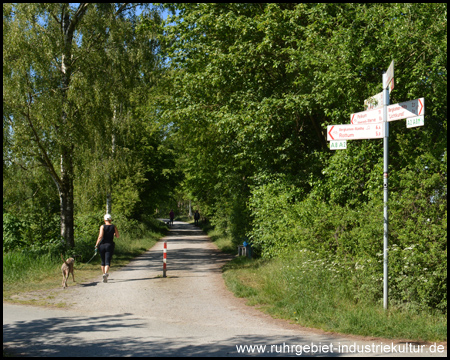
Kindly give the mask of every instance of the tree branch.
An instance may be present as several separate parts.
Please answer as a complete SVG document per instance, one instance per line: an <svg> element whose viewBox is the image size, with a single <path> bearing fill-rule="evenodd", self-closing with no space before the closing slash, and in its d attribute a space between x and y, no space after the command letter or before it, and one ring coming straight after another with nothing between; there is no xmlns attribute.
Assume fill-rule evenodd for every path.
<svg viewBox="0 0 450 360"><path fill-rule="evenodd" d="M310 115L310 118L312 123L315 130L320 143L323 149L326 150L328 149L326 141L326 136L324 136L319 126L316 122L312 115Z"/></svg>
<svg viewBox="0 0 450 360"><path fill-rule="evenodd" d="M42 144L39 136L37 132L31 119L30 106L27 107L27 112L23 114L27 121L32 131L34 138L42 156L41 160L44 166L49 170L50 174L54 180L57 185L61 186L61 180L54 169L51 161L49 158L47 153ZM29 94L29 104L31 104L33 99L32 98L32 94Z"/></svg>
<svg viewBox="0 0 450 360"><path fill-rule="evenodd" d="M80 3L80 4L68 27L67 34L73 34L73 33L75 30L75 28L79 21L81 20L85 13L89 5L89 3Z"/></svg>
<svg viewBox="0 0 450 360"><path fill-rule="evenodd" d="M121 13L121 12L125 10L125 7L130 3L123 3L116 12L115 16L116 15L117 15Z"/></svg>

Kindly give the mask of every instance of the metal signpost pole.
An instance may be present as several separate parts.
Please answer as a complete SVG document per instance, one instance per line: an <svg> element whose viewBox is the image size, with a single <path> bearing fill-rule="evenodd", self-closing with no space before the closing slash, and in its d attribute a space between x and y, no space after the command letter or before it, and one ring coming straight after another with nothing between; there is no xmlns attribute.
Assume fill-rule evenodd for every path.
<svg viewBox="0 0 450 360"><path fill-rule="evenodd" d="M384 218L383 261L383 273L384 277L383 286L383 306L386 311L388 308L388 229L389 224L388 217L388 159L389 121L393 121L403 119L407 119L407 127L424 126L425 99L421 98L396 104L389 105L389 93L394 87L394 59L388 69L382 76L383 88L382 92L364 101L369 106L368 110L362 112L351 114L350 119L351 124L335 125L329 125L327 128L327 140L330 141L330 150L347 149L346 141L349 140L383 138L383 147L384 167L383 171L384 189Z"/></svg>
<svg viewBox="0 0 450 360"><path fill-rule="evenodd" d="M383 74L383 116L384 136L383 140L384 150L383 154L384 158L384 171L383 175L384 181L384 230L383 253L383 273L384 277L383 290L383 306L386 311L388 307L388 149L389 129L389 125L387 115L387 107L389 104L389 93L388 86L386 86L386 82L387 74Z"/></svg>

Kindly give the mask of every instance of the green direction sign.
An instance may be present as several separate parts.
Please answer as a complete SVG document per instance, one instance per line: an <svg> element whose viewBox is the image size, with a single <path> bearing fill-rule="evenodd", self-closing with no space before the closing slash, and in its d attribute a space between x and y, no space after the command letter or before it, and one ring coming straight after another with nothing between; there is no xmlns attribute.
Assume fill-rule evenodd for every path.
<svg viewBox="0 0 450 360"><path fill-rule="evenodd" d="M347 141L345 140L338 140L334 141L330 141L330 150L337 150L346 149L347 147Z"/></svg>
<svg viewBox="0 0 450 360"><path fill-rule="evenodd" d="M406 119L407 127L408 128L422 126L424 126L424 115L422 115L420 116L408 118Z"/></svg>

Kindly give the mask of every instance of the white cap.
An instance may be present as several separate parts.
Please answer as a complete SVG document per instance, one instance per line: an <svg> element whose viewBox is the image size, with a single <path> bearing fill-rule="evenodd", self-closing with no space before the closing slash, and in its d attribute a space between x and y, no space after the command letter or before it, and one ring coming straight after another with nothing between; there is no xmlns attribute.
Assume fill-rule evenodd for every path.
<svg viewBox="0 0 450 360"><path fill-rule="evenodd" d="M109 214L105 214L104 219L104 220L111 221L112 219L111 215Z"/></svg>

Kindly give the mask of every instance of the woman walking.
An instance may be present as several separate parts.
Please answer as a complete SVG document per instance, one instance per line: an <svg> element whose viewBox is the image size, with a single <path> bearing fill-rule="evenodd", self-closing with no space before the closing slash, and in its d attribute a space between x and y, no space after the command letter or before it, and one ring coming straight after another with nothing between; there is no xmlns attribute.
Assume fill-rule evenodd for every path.
<svg viewBox="0 0 450 360"><path fill-rule="evenodd" d="M100 253L101 259L101 267L103 275L103 282L106 283L109 275L108 272L110 267L111 261L114 251L115 244L114 241L114 236L119 239L119 234L118 230L116 226L111 224L112 219L110 214L106 214L104 217L105 224L101 226L98 238L95 247L96 251L98 249Z"/></svg>

